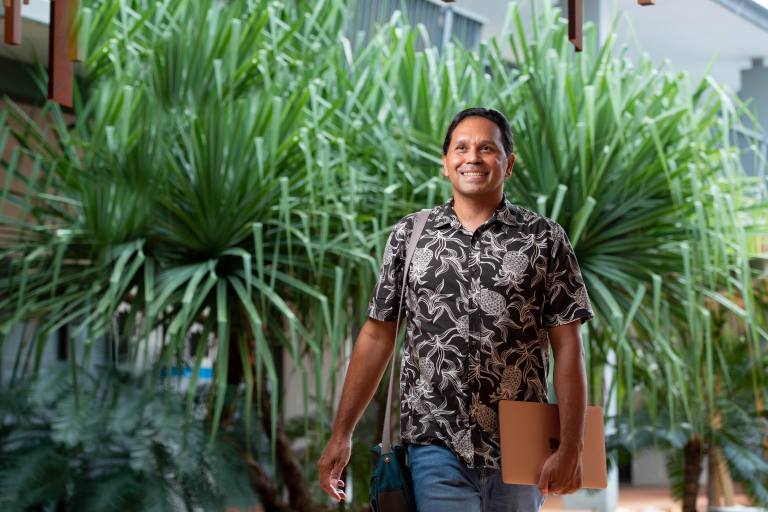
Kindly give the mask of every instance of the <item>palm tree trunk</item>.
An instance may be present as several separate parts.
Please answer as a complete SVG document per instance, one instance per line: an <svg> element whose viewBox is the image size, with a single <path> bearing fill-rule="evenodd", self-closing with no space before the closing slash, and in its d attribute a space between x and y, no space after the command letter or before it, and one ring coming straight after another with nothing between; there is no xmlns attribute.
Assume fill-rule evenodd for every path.
<svg viewBox="0 0 768 512"><path fill-rule="evenodd" d="M319 509L313 505L309 486L303 473L301 465L292 449L290 439L284 431L281 423L278 419L276 434L276 458L289 493L289 504L285 504L279 497L274 487L261 467L249 457L246 460L256 474L254 481L255 487L259 493L266 510L270 512L314 512ZM237 332L233 329L230 333L230 340L231 348L229 352L228 371L228 383L236 385L242 381L244 373L242 362L237 346ZM271 437L271 395L268 389L266 377L262 379L261 406L260 415L265 434ZM253 344L253 340L249 340L249 344ZM243 313L241 307L241 319Z"/></svg>
<svg viewBox="0 0 768 512"><path fill-rule="evenodd" d="M242 455L246 464L252 469L251 483L252 487L256 489L259 494L260 500L265 512L295 512L292 508L282 500L278 491L275 487L262 467L251 457L244 452Z"/></svg>
<svg viewBox="0 0 768 512"><path fill-rule="evenodd" d="M290 440L283 430L282 424L278 420L276 432L276 457L285 483L289 491L289 500L291 508L299 512L313 512L317 509L313 505L309 487L299 462L292 449ZM261 416L264 431L267 435L271 435L271 396L267 388L266 378L262 384Z"/></svg>
<svg viewBox="0 0 768 512"><path fill-rule="evenodd" d="M683 501L682 512L696 512L696 504L699 488L699 477L701 470L702 455L701 452L701 440L698 438L691 438L683 449L684 453L684 469L683 492Z"/></svg>

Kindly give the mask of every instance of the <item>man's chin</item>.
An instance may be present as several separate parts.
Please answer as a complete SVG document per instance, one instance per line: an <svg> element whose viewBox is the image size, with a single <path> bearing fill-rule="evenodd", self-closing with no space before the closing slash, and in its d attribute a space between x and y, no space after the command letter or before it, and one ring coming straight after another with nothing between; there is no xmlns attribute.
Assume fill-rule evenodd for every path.
<svg viewBox="0 0 768 512"><path fill-rule="evenodd" d="M468 199L484 199L494 195L500 191L498 190L503 190L503 187L492 186L488 183L483 184L479 184L476 186L461 184L463 186L453 186L454 195L458 194Z"/></svg>

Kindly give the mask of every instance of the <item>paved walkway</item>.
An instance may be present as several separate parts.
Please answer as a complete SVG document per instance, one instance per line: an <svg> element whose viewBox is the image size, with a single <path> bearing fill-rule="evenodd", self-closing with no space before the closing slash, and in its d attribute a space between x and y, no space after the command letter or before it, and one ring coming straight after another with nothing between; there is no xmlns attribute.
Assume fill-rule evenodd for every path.
<svg viewBox="0 0 768 512"><path fill-rule="evenodd" d="M681 502L673 500L668 487L657 486L649 487L641 487L621 486L619 492L619 507L615 512L648 512L661 510L667 512L681 512ZM567 510L562 508L562 498L557 496L549 496L541 510ZM708 501L706 495L706 487L700 491L697 503L697 511L706 512ZM748 497L737 489L736 504L747 506L751 504ZM570 508L568 512L577 512Z"/></svg>
<svg viewBox="0 0 768 512"><path fill-rule="evenodd" d="M619 506L615 512L681 512L681 503L673 500L667 487L661 486L643 487L621 486L619 492ZM562 497L556 496L549 496L541 510L546 511L591 512L562 508ZM697 501L697 511L706 512L708 503L706 495L706 488L702 488ZM751 501L736 485L736 501L737 505L749 506ZM250 507L246 512L264 512L262 507ZM227 507L227 512L244 512L232 507Z"/></svg>

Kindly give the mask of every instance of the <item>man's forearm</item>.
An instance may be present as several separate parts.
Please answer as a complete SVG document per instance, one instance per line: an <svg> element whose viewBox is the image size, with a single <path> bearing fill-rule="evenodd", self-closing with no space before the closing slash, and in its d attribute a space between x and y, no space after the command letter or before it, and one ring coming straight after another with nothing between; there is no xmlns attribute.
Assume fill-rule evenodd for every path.
<svg viewBox="0 0 768 512"><path fill-rule="evenodd" d="M369 321L363 327L357 340L348 368L343 387L337 414L333 427L333 435L339 435L349 437L373 396L389 363L394 347L394 323L390 322L386 325Z"/></svg>
<svg viewBox="0 0 768 512"><path fill-rule="evenodd" d="M583 441L586 419L587 395L587 386L583 351L581 343L568 343L561 347L554 361L554 382L559 412L561 436L561 449L577 449L580 453L583 448Z"/></svg>

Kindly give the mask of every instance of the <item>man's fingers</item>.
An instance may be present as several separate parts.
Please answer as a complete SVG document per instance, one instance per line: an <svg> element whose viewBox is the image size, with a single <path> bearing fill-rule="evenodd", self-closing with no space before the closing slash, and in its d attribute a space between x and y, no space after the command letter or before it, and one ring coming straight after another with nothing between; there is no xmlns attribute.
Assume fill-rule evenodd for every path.
<svg viewBox="0 0 768 512"><path fill-rule="evenodd" d="M338 486L343 487L345 483L341 480L339 478L343 469L343 464L339 464L338 461L333 467L330 472L330 484L333 486ZM337 489L334 487L329 487L332 491L332 496L338 502L342 499L347 499L346 494L341 489Z"/></svg>
<svg viewBox="0 0 768 512"><path fill-rule="evenodd" d="M542 495L542 496L546 496L549 492L549 470L545 467L542 471L539 482L538 487Z"/></svg>
<svg viewBox="0 0 768 512"><path fill-rule="evenodd" d="M330 472L330 479L332 485L337 485L343 469L343 465L336 462Z"/></svg>
<svg viewBox="0 0 768 512"><path fill-rule="evenodd" d="M334 487L339 482L338 477L340 476L340 472L335 469L336 464L323 464L324 467L320 467L320 480L321 488L326 492L334 499L338 502L342 499L346 499L346 497L342 491L338 490Z"/></svg>

